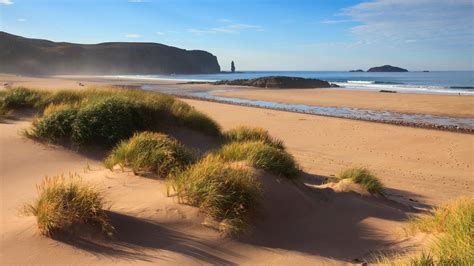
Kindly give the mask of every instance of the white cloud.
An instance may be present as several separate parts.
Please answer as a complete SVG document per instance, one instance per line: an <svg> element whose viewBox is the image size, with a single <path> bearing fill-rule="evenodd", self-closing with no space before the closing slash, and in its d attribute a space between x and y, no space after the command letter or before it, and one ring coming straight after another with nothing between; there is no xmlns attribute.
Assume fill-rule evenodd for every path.
<svg viewBox="0 0 474 266"><path fill-rule="evenodd" d="M20 22L25 22L28 20L24 18L18 18L17 21Z"/></svg>
<svg viewBox="0 0 474 266"><path fill-rule="evenodd" d="M224 26L211 28L209 29L196 29L192 28L187 31L195 34L205 34L226 33L239 33L242 31L247 30L264 31L263 27L255 25L247 24L231 24Z"/></svg>
<svg viewBox="0 0 474 266"><path fill-rule="evenodd" d="M0 4L3 5L11 5L14 3L10 0L0 0Z"/></svg>
<svg viewBox="0 0 474 266"><path fill-rule="evenodd" d="M141 35L133 33L129 33L131 34L125 34L125 37L130 38L136 39L137 38L141 38Z"/></svg>
<svg viewBox="0 0 474 266"><path fill-rule="evenodd" d="M351 20L346 19L344 20L325 20L321 21L321 23L326 24L337 24L341 23L354 22Z"/></svg>
<svg viewBox="0 0 474 266"><path fill-rule="evenodd" d="M216 21L219 21L217 22L224 23L230 23L233 21L229 19L220 19Z"/></svg>
<svg viewBox="0 0 474 266"><path fill-rule="evenodd" d="M361 3L343 10L342 15L348 16L353 20L362 24L352 28L352 32L361 39L369 39L375 42L411 43L415 40L418 42L425 41L438 42L444 44L452 44L473 43L474 35L472 13L474 6L472 0L459 0L455 1L437 0L375 0Z"/></svg>
<svg viewBox="0 0 474 266"><path fill-rule="evenodd" d="M158 35L165 35L165 33L158 31L155 33Z"/></svg>

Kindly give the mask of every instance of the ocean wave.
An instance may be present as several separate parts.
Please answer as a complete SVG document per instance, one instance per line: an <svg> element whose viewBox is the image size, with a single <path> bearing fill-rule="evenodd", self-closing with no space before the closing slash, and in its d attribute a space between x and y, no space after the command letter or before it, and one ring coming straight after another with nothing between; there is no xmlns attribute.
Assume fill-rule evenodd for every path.
<svg viewBox="0 0 474 266"><path fill-rule="evenodd" d="M416 85L402 84L380 83L365 83L335 82L335 84L342 87L347 89L375 91L386 90L394 91L398 92L415 93L444 94L453 94L474 95L474 90L470 89L462 88L457 87L457 88L448 87L440 86Z"/></svg>
<svg viewBox="0 0 474 266"><path fill-rule="evenodd" d="M354 84L375 84L375 81L371 81L355 80L348 80L347 83Z"/></svg>
<svg viewBox="0 0 474 266"><path fill-rule="evenodd" d="M474 87L472 86L450 86L451 89L455 89L470 90L474 90Z"/></svg>

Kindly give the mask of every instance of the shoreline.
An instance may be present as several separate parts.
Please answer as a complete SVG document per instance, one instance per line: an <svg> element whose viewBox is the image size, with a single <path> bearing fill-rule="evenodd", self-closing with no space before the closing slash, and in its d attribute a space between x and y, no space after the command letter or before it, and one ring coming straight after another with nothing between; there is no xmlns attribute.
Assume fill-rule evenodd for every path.
<svg viewBox="0 0 474 266"><path fill-rule="evenodd" d="M474 117L474 96L460 96L433 94L387 93L368 91L356 91L344 88L332 89L277 89L273 90L249 87L202 84L177 83L170 80L164 80L154 81L150 80L116 79L109 79L87 76L56 76L47 78L0 74L1 87L5 88L7 83L9 87L21 86L45 89L63 88L80 89L91 86L139 86L143 89L147 89L170 94L176 97L223 103L244 106L250 106L264 109L280 110L290 112L360 121L364 121L417 128L422 128L468 134L474 134L474 127L463 126L463 121L448 123L444 125L442 119L470 119ZM358 110L362 113L373 111L375 115L363 115L313 112L284 106L280 108L260 106L250 103L231 102L232 98L259 101L267 101L271 103L280 103L286 105L296 104L314 107L344 108ZM210 96L224 97L229 98L229 102L190 95L183 95L200 91L208 92ZM394 120L386 119L382 116L377 117L377 112L393 112ZM430 123L429 118L416 118L416 115L425 115L441 119L438 123ZM414 121L406 121L411 119L397 119L397 115L414 115L413 119L420 119L420 122ZM220 89L235 89L235 91L214 92Z"/></svg>
<svg viewBox="0 0 474 266"><path fill-rule="evenodd" d="M456 126L448 126L432 124L411 122L401 121L379 120L375 119L367 119L355 117L344 117L327 114L314 114L306 112L289 109L283 109L267 107L249 104L226 102L212 99L189 95L175 94L170 94L178 98L212 102L240 106L258 108L268 110L282 111L287 112L310 115L351 120L379 123L392 125L426 129L437 130L466 134L474 134L474 128L464 128Z"/></svg>

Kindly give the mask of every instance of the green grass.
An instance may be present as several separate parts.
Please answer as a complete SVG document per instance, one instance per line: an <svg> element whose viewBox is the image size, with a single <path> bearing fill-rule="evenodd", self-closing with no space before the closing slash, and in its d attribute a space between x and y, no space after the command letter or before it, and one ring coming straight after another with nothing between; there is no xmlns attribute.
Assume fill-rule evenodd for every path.
<svg viewBox="0 0 474 266"><path fill-rule="evenodd" d="M88 225L98 228L107 235L111 235L114 231L104 210L104 200L100 193L92 186L82 181L81 177L75 176L71 176L67 179L62 176L56 176L54 177L45 177L42 182L38 187L38 198L31 204L25 206L26 213L36 216L39 230L43 235L52 236L60 232L67 233L74 229L77 225Z"/></svg>
<svg viewBox="0 0 474 266"><path fill-rule="evenodd" d="M122 167L130 167L135 173L140 172L151 172L157 174L160 178L165 178L169 175L183 169L194 160L193 155L190 151L176 140L163 134L150 132L144 132L136 134L131 138L118 144L111 152L105 161L106 168L112 169L117 163Z"/></svg>
<svg viewBox="0 0 474 266"><path fill-rule="evenodd" d="M120 141L129 137L135 132L147 130L156 131L169 126L184 126L211 135L220 136L220 128L218 124L207 116L185 103L165 94L135 89L119 88L103 88L79 90L72 90L44 91L21 88L10 89L0 94L0 115L23 108L32 108L38 113L38 120L29 134L42 139L53 142L67 138L74 144L78 146L93 145L99 145L109 147L114 145ZM77 107L78 111L73 120L65 119L65 112L53 115L56 112ZM50 135L46 132L56 132L57 134ZM55 125L59 124L60 128L54 129ZM44 128L35 128L37 124ZM71 128L69 137L67 133L69 128ZM70 126L65 124L71 122Z"/></svg>
<svg viewBox="0 0 474 266"><path fill-rule="evenodd" d="M43 138L56 143L68 140L72 134L72 125L76 118L77 117L78 109L73 107L67 106L60 106L55 105L55 110L53 111L49 110L45 111L45 115L40 119L34 120L32 130L28 134L36 137Z"/></svg>
<svg viewBox="0 0 474 266"><path fill-rule="evenodd" d="M371 173L368 169L355 167L357 168L352 168L342 171L337 177L340 179L350 179L355 183L359 184L369 192L373 194L379 193L382 191L383 187L382 183L378 179L376 176Z"/></svg>
<svg viewBox="0 0 474 266"><path fill-rule="evenodd" d="M199 207L199 209L219 222L219 229L226 234L231 235L239 235L246 232L250 229L250 224L252 219L256 214L261 204L261 186L252 173L246 170L233 168L229 166L219 157L209 155L184 170L170 179L170 185L174 188L181 203Z"/></svg>
<svg viewBox="0 0 474 266"><path fill-rule="evenodd" d="M268 131L262 128L254 128L245 126L242 126L229 130L223 134L224 138L227 142L238 142L255 141L259 141L263 142L268 145L272 146L279 149L285 149L283 142L284 141L271 137Z"/></svg>
<svg viewBox="0 0 474 266"><path fill-rule="evenodd" d="M474 265L474 197L469 198L462 198L455 200L435 209L431 214L418 216L411 220L407 229L409 233L421 232L438 234L431 248L431 252L439 265Z"/></svg>
<svg viewBox="0 0 474 266"><path fill-rule="evenodd" d="M261 141L248 141L244 142L234 142L224 145L221 149L216 152L224 161L246 161L253 166L259 168L263 169L275 174L283 176L290 179L298 177L300 173L300 170L292 155L281 149L268 145Z"/></svg>

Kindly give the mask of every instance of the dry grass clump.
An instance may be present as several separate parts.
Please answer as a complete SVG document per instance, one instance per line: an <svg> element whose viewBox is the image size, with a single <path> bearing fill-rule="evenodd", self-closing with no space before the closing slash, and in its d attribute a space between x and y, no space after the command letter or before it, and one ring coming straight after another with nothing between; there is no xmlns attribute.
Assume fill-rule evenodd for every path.
<svg viewBox="0 0 474 266"><path fill-rule="evenodd" d="M405 256L398 256L394 257L384 256L376 257L375 262L380 265L390 265L397 266L405 265L422 266L445 265L456 265L466 266L474 265L474 197L462 197L449 202L441 207L436 208L429 214L425 214L414 217L410 220L406 229L408 234L414 234L418 232L422 232L434 235L434 238L427 250L419 253Z"/></svg>
<svg viewBox="0 0 474 266"><path fill-rule="evenodd" d="M238 235L248 231L251 220L258 210L261 204L261 186L252 173L246 170L233 168L229 166L219 157L209 155L170 179L170 184L175 190L180 201L183 203L199 207L199 209L219 222L219 229L226 234L231 235Z"/></svg>
<svg viewBox="0 0 474 266"><path fill-rule="evenodd" d="M349 179L365 188L367 191L373 194L382 192L383 186L376 176L373 175L368 169L355 167L356 168L352 168L342 171L337 177L340 179Z"/></svg>
<svg viewBox="0 0 474 266"><path fill-rule="evenodd" d="M283 142L284 141L271 137L269 133L266 129L254 127L255 128L244 126L239 126L224 133L224 137L227 142L235 142L256 141L260 141L270 146L280 149L285 149Z"/></svg>
<svg viewBox="0 0 474 266"><path fill-rule="evenodd" d="M122 167L129 167L135 172L152 172L165 179L170 174L178 171L184 168L194 160L193 155L190 151L176 140L163 134L150 132L137 133L131 138L118 144L111 152L105 161L106 168L112 169L117 163Z"/></svg>
<svg viewBox="0 0 474 266"><path fill-rule="evenodd" d="M431 214L418 216L411 220L407 229L408 233L421 232L438 234L431 248L431 252L439 265L474 265L474 197L468 197L455 200L435 209Z"/></svg>
<svg viewBox="0 0 474 266"><path fill-rule="evenodd" d="M220 150L216 152L224 161L246 161L255 167L263 169L278 175L281 175L288 178L295 178L299 176L300 170L292 155L281 149L268 145L261 141L247 141L245 142L234 142L224 145Z"/></svg>
<svg viewBox="0 0 474 266"><path fill-rule="evenodd" d="M39 115L36 125L48 127L48 131L34 127L30 135L53 142L58 141L58 134L63 138L68 137L71 142L79 146L92 145L112 146L121 140L129 137L135 132L150 130L154 131L169 126L184 126L211 135L220 136L220 128L217 123L204 114L196 110L187 104L168 95L136 89L118 88L103 88L80 90L41 91L24 88L8 89L0 94L0 114L6 114L10 111L27 107L36 110ZM65 115L64 109L69 109L68 113L71 114L73 108L79 110L73 120L63 119ZM63 136L64 128L72 128L69 136ZM50 136L47 132L60 132ZM53 113L63 111L63 112L54 116ZM55 122L55 117L61 120ZM54 129L59 124L61 128ZM72 124L66 125L67 121Z"/></svg>
<svg viewBox="0 0 474 266"><path fill-rule="evenodd" d="M82 181L80 177L72 174L69 178L64 178L63 176L45 177L40 185L37 186L38 190L38 198L31 204L26 205L25 209L27 213L36 216L38 228L43 235L52 236L56 233L61 232L68 233L77 226L84 225L89 225L98 228L104 233L110 235L114 232L114 228L109 222L108 218L104 210L104 200L100 193L92 186Z"/></svg>

